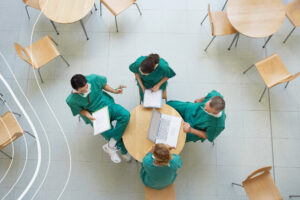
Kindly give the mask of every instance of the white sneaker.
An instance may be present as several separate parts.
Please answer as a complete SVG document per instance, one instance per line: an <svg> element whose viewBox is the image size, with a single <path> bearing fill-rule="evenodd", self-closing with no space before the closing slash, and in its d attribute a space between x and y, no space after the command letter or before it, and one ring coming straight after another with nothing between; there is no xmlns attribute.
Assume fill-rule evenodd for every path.
<svg viewBox="0 0 300 200"><path fill-rule="evenodd" d="M131 155L128 153L126 154L122 154L122 157L126 162L130 162L132 159Z"/></svg>
<svg viewBox="0 0 300 200"><path fill-rule="evenodd" d="M102 147L104 151L110 155L111 159L114 163L119 163L121 162L121 158L119 156L117 152L118 150L115 148L111 148L108 146L108 142L107 144L103 145L103 147Z"/></svg>

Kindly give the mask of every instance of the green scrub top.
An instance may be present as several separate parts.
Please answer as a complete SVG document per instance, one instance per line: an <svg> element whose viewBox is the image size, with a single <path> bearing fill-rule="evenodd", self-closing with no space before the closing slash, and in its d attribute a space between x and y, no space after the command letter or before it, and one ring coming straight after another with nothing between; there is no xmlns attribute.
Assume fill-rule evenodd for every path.
<svg viewBox="0 0 300 200"><path fill-rule="evenodd" d="M176 74L170 67L168 63L162 58L159 59L159 63L157 67L154 71L147 75L142 75L139 69L140 66L142 62L147 56L141 56L133 63L129 66L130 71L131 71L134 73L138 73L146 89L149 89L153 87L160 81L165 77L171 78L175 76ZM160 88L160 89L165 90L167 85L167 81L161 85ZM137 81L138 86L140 87L139 83Z"/></svg>
<svg viewBox="0 0 300 200"><path fill-rule="evenodd" d="M91 113L96 111L104 107L109 105L114 104L114 100L110 95L103 91L104 86L108 83L106 77L94 74L90 74L92 75L85 76L87 80L87 81L90 85L90 92L88 96L84 97L80 94L75 93L71 92L71 94L67 97L66 101L69 106L71 110L73 115L75 116L79 114L87 124L92 124L92 123L89 119L79 113L84 109Z"/></svg>
<svg viewBox="0 0 300 200"><path fill-rule="evenodd" d="M177 171L182 165L182 161L179 155L173 154L173 158L172 159L169 163L169 165L163 166L158 166L154 164L154 159L151 153L148 153L144 158L140 172L140 176L144 185L154 189L162 189L172 184L175 180L177 176Z"/></svg>

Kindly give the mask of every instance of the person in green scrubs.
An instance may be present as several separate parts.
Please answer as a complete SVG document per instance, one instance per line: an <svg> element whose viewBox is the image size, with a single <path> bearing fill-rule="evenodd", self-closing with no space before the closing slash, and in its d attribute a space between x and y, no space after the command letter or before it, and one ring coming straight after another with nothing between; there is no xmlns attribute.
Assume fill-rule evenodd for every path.
<svg viewBox="0 0 300 200"><path fill-rule="evenodd" d="M129 66L130 71L134 73L137 81L137 84L139 88L141 100L143 100L144 93L145 89L150 89L155 92L159 90L160 89L164 91L166 89L167 85L167 80L170 78L174 77L176 74L170 67L168 63L162 58L160 58L158 54L151 54L148 56L143 56L139 57L136 61Z"/></svg>
<svg viewBox="0 0 300 200"><path fill-rule="evenodd" d="M155 145L148 154L144 157L142 165L140 172L140 176L143 183L147 186L154 189L162 189L172 184L175 180L177 176L177 171L182 165L182 161L178 154L171 154L170 151L173 147L161 143Z"/></svg>
<svg viewBox="0 0 300 200"><path fill-rule="evenodd" d="M126 128L130 118L130 113L126 109L119 105L115 103L113 98L107 93L105 91L113 93L118 94L122 93L125 86L121 86L116 89L111 88L107 83L106 77L94 74L89 75L85 76L81 74L75 74L71 80L71 84L73 89L67 98L66 101L71 110L73 115L75 116L79 114L86 124L93 126L93 121L95 120L92 115L92 113L108 105L109 114L111 122L115 120L117 121L116 125L109 130L104 132L101 135L109 142L102 147L104 151L110 155L112 161L116 163L120 163L121 159L117 152L120 148L120 151L124 160L129 161L131 158L126 149L122 140L122 136Z"/></svg>
<svg viewBox="0 0 300 200"><path fill-rule="evenodd" d="M225 108L225 102L222 95L214 90L205 97L195 100L194 103L190 102L170 101L166 103L178 111L184 120L184 131L187 133L186 142L190 142L191 141L196 142L200 140L203 142L207 139L212 143L216 137L223 131L225 127L225 123L226 115L224 110Z"/></svg>

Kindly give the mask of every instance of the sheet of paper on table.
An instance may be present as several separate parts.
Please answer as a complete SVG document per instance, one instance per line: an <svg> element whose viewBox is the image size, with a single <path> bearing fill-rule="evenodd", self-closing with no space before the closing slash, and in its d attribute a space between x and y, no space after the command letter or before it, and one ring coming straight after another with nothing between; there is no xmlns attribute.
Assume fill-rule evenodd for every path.
<svg viewBox="0 0 300 200"><path fill-rule="evenodd" d="M111 129L110 117L109 114L108 110L108 106L106 106L96 111L91 115L96 119L93 122L94 131L94 135L97 135L106 131L110 129Z"/></svg>
<svg viewBox="0 0 300 200"><path fill-rule="evenodd" d="M149 89L146 89L144 93L144 96L143 107L148 108L161 108L162 106L162 90L159 90L155 92L153 92Z"/></svg>

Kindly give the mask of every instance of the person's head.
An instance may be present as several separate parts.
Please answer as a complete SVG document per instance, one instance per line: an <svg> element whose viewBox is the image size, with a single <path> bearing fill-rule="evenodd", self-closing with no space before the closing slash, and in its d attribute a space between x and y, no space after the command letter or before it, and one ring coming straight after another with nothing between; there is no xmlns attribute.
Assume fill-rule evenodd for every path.
<svg viewBox="0 0 300 200"><path fill-rule="evenodd" d="M72 88L78 92L79 93L84 93L88 92L88 88L87 79L81 74L78 74L74 75L71 79L71 84Z"/></svg>
<svg viewBox="0 0 300 200"><path fill-rule="evenodd" d="M154 71L158 65L159 63L159 55L157 54L151 54L145 58L142 62L139 69L140 69L140 71L143 75L147 75Z"/></svg>
<svg viewBox="0 0 300 200"><path fill-rule="evenodd" d="M155 158L155 162L156 164L161 166L169 164L169 162L171 159L171 154L169 149L167 145L160 143L156 144L155 144L153 151L153 154Z"/></svg>
<svg viewBox="0 0 300 200"><path fill-rule="evenodd" d="M205 108L204 108L206 112L213 114L217 114L224 110L225 106L225 102L223 98L219 96L214 96L216 97L212 97L206 104L205 102Z"/></svg>

